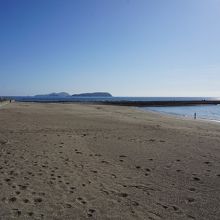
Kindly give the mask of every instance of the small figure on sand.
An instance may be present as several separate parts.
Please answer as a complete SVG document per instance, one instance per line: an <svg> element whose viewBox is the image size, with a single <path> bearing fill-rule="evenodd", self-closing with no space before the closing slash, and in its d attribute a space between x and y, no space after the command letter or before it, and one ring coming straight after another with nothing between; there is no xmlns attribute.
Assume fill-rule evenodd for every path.
<svg viewBox="0 0 220 220"><path fill-rule="evenodd" d="M198 118L197 117L196 111L194 114L194 119Z"/></svg>

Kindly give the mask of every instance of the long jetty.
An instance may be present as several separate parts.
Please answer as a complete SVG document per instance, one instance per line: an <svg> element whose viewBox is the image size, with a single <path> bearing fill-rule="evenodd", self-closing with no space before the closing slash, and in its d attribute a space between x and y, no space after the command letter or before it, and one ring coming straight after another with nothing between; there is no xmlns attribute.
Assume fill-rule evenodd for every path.
<svg viewBox="0 0 220 220"><path fill-rule="evenodd" d="M114 105L121 106L125 106L144 107L157 107L174 106L186 106L205 105L216 105L220 104L220 100L194 100L184 101L180 100L182 101L108 101L94 102L94 104Z"/></svg>
<svg viewBox="0 0 220 220"><path fill-rule="evenodd" d="M176 106L187 106L206 105L218 105L220 104L220 100L173 100L153 101L139 101L119 100L108 100L98 101L94 101L70 100L35 100L31 99L33 100L17 100L20 102L29 102L48 103L64 103L68 104L73 103L92 104L101 105L107 105L124 106L143 107L157 107Z"/></svg>

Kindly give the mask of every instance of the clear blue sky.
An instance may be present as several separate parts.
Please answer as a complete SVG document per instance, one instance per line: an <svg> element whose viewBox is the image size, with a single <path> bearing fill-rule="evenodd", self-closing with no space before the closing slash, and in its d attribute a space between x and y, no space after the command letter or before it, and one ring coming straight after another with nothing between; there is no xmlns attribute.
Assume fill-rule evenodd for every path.
<svg viewBox="0 0 220 220"><path fill-rule="evenodd" d="M215 0L0 0L0 95L29 95L65 91L71 93L102 91L110 92L116 96L220 96L220 0Z"/></svg>

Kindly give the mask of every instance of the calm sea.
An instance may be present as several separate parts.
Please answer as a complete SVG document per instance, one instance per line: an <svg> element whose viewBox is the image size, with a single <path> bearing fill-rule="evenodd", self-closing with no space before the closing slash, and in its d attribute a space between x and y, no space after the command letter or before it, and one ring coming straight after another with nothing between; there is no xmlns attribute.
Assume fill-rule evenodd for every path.
<svg viewBox="0 0 220 220"><path fill-rule="evenodd" d="M80 101L78 102L94 101L92 102L99 101L172 101L187 100L185 101L194 100L211 100L215 99L216 100L218 98L202 97L148 97L97 97L66 97L62 98L58 97L44 97L42 98L29 96L25 96L19 97L14 96L9 98L14 99L17 101L37 102L62 101L73 102ZM211 120L220 121L220 105L204 105L200 106L191 106L169 107L145 107L141 109L159 112L183 117L193 118L195 112L197 114L197 118Z"/></svg>
<svg viewBox="0 0 220 220"><path fill-rule="evenodd" d="M194 118L194 113L196 113L198 119L204 119L208 120L219 121L220 123L220 105L203 105L199 106L188 106L162 107L145 107L141 109L143 109L157 112L174 115L189 118Z"/></svg>

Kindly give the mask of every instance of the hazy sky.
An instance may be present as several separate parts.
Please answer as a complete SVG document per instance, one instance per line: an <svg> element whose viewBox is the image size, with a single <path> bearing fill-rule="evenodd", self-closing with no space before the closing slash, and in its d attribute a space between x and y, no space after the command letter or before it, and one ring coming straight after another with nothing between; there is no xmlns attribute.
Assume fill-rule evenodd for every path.
<svg viewBox="0 0 220 220"><path fill-rule="evenodd" d="M65 91L71 93L102 91L110 92L116 96L220 96L220 0L0 0L0 95L29 95Z"/></svg>

